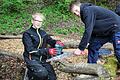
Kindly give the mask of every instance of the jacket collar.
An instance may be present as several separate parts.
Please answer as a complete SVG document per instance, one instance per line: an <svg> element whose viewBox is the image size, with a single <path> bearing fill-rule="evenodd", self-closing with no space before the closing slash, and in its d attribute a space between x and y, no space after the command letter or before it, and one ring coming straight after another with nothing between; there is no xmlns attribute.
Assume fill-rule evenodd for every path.
<svg viewBox="0 0 120 80"><path fill-rule="evenodd" d="M33 26L32 24L30 28L30 29L35 30L36 32L36 30ZM40 29L41 28L37 29L40 30Z"/></svg>
<svg viewBox="0 0 120 80"><path fill-rule="evenodd" d="M85 8L89 6L92 6L94 4L90 3L82 3L80 6L80 14L82 15Z"/></svg>

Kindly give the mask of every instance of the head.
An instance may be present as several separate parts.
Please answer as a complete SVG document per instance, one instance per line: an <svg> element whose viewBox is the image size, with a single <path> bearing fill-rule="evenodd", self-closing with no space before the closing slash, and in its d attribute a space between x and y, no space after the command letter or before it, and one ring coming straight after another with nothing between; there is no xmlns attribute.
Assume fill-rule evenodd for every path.
<svg viewBox="0 0 120 80"><path fill-rule="evenodd" d="M75 15L80 16L80 7L81 3L78 1L73 1L75 2L71 2L70 7L70 11L75 14Z"/></svg>
<svg viewBox="0 0 120 80"><path fill-rule="evenodd" d="M33 25L33 27L37 29L41 27L42 25L42 23L45 18L43 14L39 13L36 13L32 15L32 20L31 21Z"/></svg>

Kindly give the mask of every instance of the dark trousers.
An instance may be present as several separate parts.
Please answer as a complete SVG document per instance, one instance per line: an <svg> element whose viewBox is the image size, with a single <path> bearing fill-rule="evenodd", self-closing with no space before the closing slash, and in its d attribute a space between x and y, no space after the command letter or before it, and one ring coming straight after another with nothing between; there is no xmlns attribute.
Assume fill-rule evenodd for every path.
<svg viewBox="0 0 120 80"><path fill-rule="evenodd" d="M110 36L101 37L99 36L92 36L89 43L88 50L88 63L96 63L99 57L99 51L98 53L99 50L105 43L110 42L113 44L115 55L119 63L120 63L120 32L116 32L116 33Z"/></svg>
<svg viewBox="0 0 120 80"><path fill-rule="evenodd" d="M27 66L28 68L28 76L29 80L56 80L56 78L57 80L56 75L53 68L51 64L45 62L43 63L39 63L39 61L32 60L30 61L31 63Z"/></svg>
<svg viewBox="0 0 120 80"><path fill-rule="evenodd" d="M48 64L43 64L43 66L47 69L48 73L48 80L57 80L55 72L52 66L53 65L46 63Z"/></svg>

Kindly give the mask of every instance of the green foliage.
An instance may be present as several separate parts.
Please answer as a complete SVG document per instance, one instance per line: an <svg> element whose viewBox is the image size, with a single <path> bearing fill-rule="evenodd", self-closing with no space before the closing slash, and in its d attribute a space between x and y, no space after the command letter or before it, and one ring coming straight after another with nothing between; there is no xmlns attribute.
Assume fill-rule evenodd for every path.
<svg viewBox="0 0 120 80"><path fill-rule="evenodd" d="M0 3L0 14L1 12L0 18L1 16L0 25L0 32L1 34L12 33L17 33L17 34L22 32L28 28L29 27L26 27L30 25L31 13L35 12L39 12L43 13L46 17L46 19L44 23L44 29L50 30L49 29L50 27L51 32L55 32L57 34L65 34L65 35L69 33L77 33L82 34L84 30L83 31L83 27L79 27L77 24L78 17L76 17L73 15L68 11L69 7L69 4L74 0L1 0ZM69 22L67 21L71 20L73 21L73 25L61 26L60 22ZM97 2L97 5L103 6L105 7L107 6L103 4L107 4L106 1L107 0L104 0ZM47 6L40 8L42 7L38 7L41 6L42 4ZM92 0L93 1L95 2L95 0ZM48 4L50 5L47 5Z"/></svg>
<svg viewBox="0 0 120 80"><path fill-rule="evenodd" d="M23 5L23 0L2 0L0 4L1 4L0 7L1 13L10 13L21 12L21 9L22 11L25 7L24 3Z"/></svg>
<svg viewBox="0 0 120 80"><path fill-rule="evenodd" d="M25 28L26 29L27 29L29 25L30 19L29 20L30 15L26 13L22 14L24 13L20 14L16 14L14 13L13 15L13 13L9 15L2 14L4 15L0 15L1 19L0 20L1 25L0 23L0 33L3 34L19 34L23 32ZM2 17L3 16L5 17Z"/></svg>
<svg viewBox="0 0 120 80"><path fill-rule="evenodd" d="M29 14L28 8L27 10L28 12L26 12L25 11L26 7L21 7L24 6L27 4L28 6L27 8L30 6L30 11L33 10L34 6L33 8L31 5L36 4L36 0L31 1L15 0L5 0L0 4L2 4L1 7L4 7L2 11L6 14L4 14L0 15L1 18L2 16L2 19L0 21L2 24L0 24L0 33L3 34L16 33L16 34L20 33L26 29L27 29L26 26L29 26L30 20L31 19ZM55 0L54 1L53 5L50 5L45 7L41 9L37 9L37 7L35 12L42 12L46 17L46 19L44 23L45 29L47 28L54 27L54 25L58 24L59 22L63 22L69 20L69 19L73 19L77 18L72 15L71 14L68 10L68 7L69 3L73 0L65 0L65 3L64 0L59 1L55 1ZM61 29L62 34L67 34L65 30L63 32ZM8 8L11 6L13 6L12 8ZM56 32L59 33L60 33L60 31ZM20 13L17 12L21 11L20 12ZM72 30L71 28L70 32ZM8 13L10 14L7 14Z"/></svg>
<svg viewBox="0 0 120 80"><path fill-rule="evenodd" d="M108 0L99 0L101 1L96 1L96 5L98 5L109 9L113 10L116 6L117 1L115 0L110 1Z"/></svg>
<svg viewBox="0 0 120 80"><path fill-rule="evenodd" d="M68 10L68 6L72 0L59 0L61 1L56 1L55 0L54 5L50 5L46 7L45 7L39 11L42 12L46 17L45 26L44 24L45 28L50 26L52 23L53 25L61 21L67 21L69 19L73 18L74 20L74 16L72 15L71 14Z"/></svg>
<svg viewBox="0 0 120 80"><path fill-rule="evenodd" d="M82 2L89 2L94 4L100 6L111 9L112 11L115 7L117 2L117 0L79 0Z"/></svg>
<svg viewBox="0 0 120 80"><path fill-rule="evenodd" d="M70 11L68 11L69 7L69 4L72 3L70 2L74 0L58 0L60 1L56 1L55 4L56 9L58 9L62 14L66 14Z"/></svg>
<svg viewBox="0 0 120 80"><path fill-rule="evenodd" d="M72 0L63 0L57 1L55 0L54 3L54 5L50 5L46 7L45 7L39 11L42 12L46 17L46 19L44 23L44 29L45 29L49 30L50 27L50 31L51 30L53 30L49 32L54 32L56 34L62 34L66 35L72 33L77 33L81 34L83 31L83 29L79 27L77 27L79 26L75 24L77 23L72 23L74 24L70 26L70 24L68 28L68 26L61 27L60 23L63 22L65 22L69 20L73 20L73 22L77 22L75 20L79 18L74 16L76 15L72 15L68 10L69 8L68 7L70 3ZM55 25L58 24L59 24L59 26Z"/></svg>
<svg viewBox="0 0 120 80"><path fill-rule="evenodd" d="M117 64L117 60L116 60L115 56L110 56L112 57L107 57L106 59L107 61L104 65L104 66L107 70L109 73L111 77L115 77L116 75Z"/></svg>
<svg viewBox="0 0 120 80"><path fill-rule="evenodd" d="M70 17L70 13L67 14L69 15L62 14L55 6L51 5L51 6L43 8L41 11L46 17L45 24L46 28L47 27L52 24L56 24L58 22L62 20L63 21L65 21L69 19Z"/></svg>
<svg viewBox="0 0 120 80"><path fill-rule="evenodd" d="M85 29L81 26L82 27L72 26L71 27L61 28L60 27L56 28L53 29L54 33L58 34L62 34L67 35L68 34L77 33L78 35L82 35L82 34L84 30Z"/></svg>

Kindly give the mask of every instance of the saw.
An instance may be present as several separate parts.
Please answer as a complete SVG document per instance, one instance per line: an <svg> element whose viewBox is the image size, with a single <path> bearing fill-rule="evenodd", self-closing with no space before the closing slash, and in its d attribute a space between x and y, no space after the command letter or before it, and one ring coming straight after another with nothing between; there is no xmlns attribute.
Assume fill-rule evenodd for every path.
<svg viewBox="0 0 120 80"><path fill-rule="evenodd" d="M53 61L51 62L62 60L76 55L72 54L74 53L62 52L62 54L58 55L46 60L46 62L50 62Z"/></svg>

